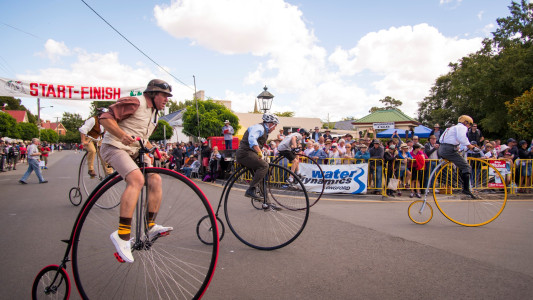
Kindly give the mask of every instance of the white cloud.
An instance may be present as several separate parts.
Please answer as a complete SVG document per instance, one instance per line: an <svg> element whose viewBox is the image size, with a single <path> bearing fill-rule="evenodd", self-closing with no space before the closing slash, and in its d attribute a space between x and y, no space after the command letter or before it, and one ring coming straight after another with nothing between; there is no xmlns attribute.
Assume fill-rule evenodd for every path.
<svg viewBox="0 0 533 300"><path fill-rule="evenodd" d="M61 59L59 57L71 55L71 53L67 46L66 46L64 42L58 42L54 40L50 39L49 39L45 42L44 49L45 47L44 51L36 54L45 57L49 58L52 62L56 62Z"/></svg>
<svg viewBox="0 0 533 300"><path fill-rule="evenodd" d="M398 27L368 33L350 49L337 48L331 55L323 48L318 46L318 40L304 22L302 13L297 7L281 1L241 0L228 1L212 0L184 0L172 2L170 6L156 6L154 12L158 25L176 38L188 38L195 44L226 54L251 54L265 58L244 78L243 83L249 85L268 85L276 96L272 111L295 111L297 116L324 116L329 112L334 120L348 115L363 117L371 107L380 105L379 100L389 95L404 102L402 109L411 116L415 116L418 102L424 98L437 77L448 72L448 64L480 48L481 38L463 39L445 37L435 28L426 24ZM247 95L226 90L226 98L233 101L233 109L237 111L251 111L255 95ZM459 5L461 1L442 0L441 4L455 3Z"/></svg>
<svg viewBox="0 0 533 300"><path fill-rule="evenodd" d="M485 11L480 11L477 16L479 20L483 20L482 19L484 12Z"/></svg>

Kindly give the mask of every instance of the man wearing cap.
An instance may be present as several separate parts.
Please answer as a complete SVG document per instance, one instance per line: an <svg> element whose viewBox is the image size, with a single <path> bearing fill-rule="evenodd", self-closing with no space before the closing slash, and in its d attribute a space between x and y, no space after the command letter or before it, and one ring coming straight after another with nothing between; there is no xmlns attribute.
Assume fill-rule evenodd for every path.
<svg viewBox="0 0 533 300"><path fill-rule="evenodd" d="M327 141L328 139L333 140L333 138L330 133L331 133L330 129L328 127L327 129L326 127L325 132L323 135L324 139Z"/></svg>
<svg viewBox="0 0 533 300"><path fill-rule="evenodd" d="M319 140L319 138L323 135L319 132L319 128L320 127L316 126L313 133L311 133L311 139L315 140L317 143Z"/></svg>
<svg viewBox="0 0 533 300"><path fill-rule="evenodd" d="M142 96L119 98L117 102L109 107L108 111L101 114L99 118L100 124L105 128L106 132L102 142L101 151L102 158L112 166L124 179L126 183L126 188L121 196L120 205L120 214L118 230L112 233L110 237L118 253L125 262L133 263L134 259L131 250L130 238L132 218L140 192L145 182L145 178L132 157L137 156L141 145L135 138L140 138L146 148L152 148L152 144L148 140L157 125L158 112L164 109L172 90L171 86L163 80L155 79L149 82ZM171 227L165 227L155 224L155 219L161 203L161 177L157 174L148 174L148 212L147 217L149 239L174 229ZM144 162L151 167L150 158L146 156Z"/></svg>
<svg viewBox="0 0 533 300"><path fill-rule="evenodd" d="M470 188L470 181L471 167L467 161L458 151L459 146L468 148L469 149L473 149L474 147L467 138L467 133L468 129L473 123L473 119L467 115L461 115L458 119L458 124L455 125L445 130L440 138L440 143L441 145L438 150L438 154L443 158L448 160L455 164L459 169L463 185L462 193L471 197L472 198L477 198L472 192Z"/></svg>
<svg viewBox="0 0 533 300"><path fill-rule="evenodd" d="M224 137L225 144L225 148L228 149L232 149L232 143L234 131L233 127L230 125L230 121L229 120L225 120L225 124L222 128L222 132Z"/></svg>

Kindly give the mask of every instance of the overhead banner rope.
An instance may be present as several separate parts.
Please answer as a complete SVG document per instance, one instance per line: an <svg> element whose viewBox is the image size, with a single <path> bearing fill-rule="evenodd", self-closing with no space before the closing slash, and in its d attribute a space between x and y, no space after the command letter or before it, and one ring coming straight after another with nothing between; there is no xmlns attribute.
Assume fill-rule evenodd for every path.
<svg viewBox="0 0 533 300"><path fill-rule="evenodd" d="M36 81L23 81L19 80L2 78L0 76L0 96L23 97L34 97L54 99L71 100L96 101L111 101L116 100L122 97L131 96L141 96L145 87L127 87L86 85L57 83L51 83Z"/></svg>

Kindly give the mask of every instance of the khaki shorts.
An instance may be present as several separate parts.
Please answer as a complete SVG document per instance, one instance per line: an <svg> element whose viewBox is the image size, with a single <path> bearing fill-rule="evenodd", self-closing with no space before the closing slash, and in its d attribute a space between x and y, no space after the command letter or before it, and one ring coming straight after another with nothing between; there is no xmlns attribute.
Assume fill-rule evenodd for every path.
<svg viewBox="0 0 533 300"><path fill-rule="evenodd" d="M125 179L128 174L133 171L139 168L133 159L126 151L119 149L114 146L107 144L101 144L100 154L103 160L109 164ZM151 168L151 159L146 154L144 161L147 166Z"/></svg>

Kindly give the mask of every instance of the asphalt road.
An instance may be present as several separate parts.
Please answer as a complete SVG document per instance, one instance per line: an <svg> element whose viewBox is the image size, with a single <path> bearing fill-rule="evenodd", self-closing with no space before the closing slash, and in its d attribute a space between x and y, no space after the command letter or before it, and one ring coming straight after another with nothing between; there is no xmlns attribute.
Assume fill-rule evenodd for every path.
<svg viewBox="0 0 533 300"><path fill-rule="evenodd" d="M407 218L407 210L410 200L381 201L377 196L341 197L329 196L312 208L308 224L301 236L292 244L279 250L264 252L250 248L239 242L228 229L221 243L217 270L204 299L454 299L533 299L533 199L511 199L502 214L496 221L480 228L467 228L456 225L447 220L436 210L432 221L425 225L416 225ZM59 240L68 238L78 211L68 200L68 190L76 184L77 167L82 156L70 150L51 154L49 169L43 174L50 183L38 184L35 174L30 177L28 185L19 185L18 181L27 167L21 164L18 170L0 174L0 231L2 271L0 275L0 282L3 289L0 299L29 299L33 278L44 265L60 263L66 245ZM222 190L220 185L197 182L215 207ZM74 287L72 298L78 297Z"/></svg>

